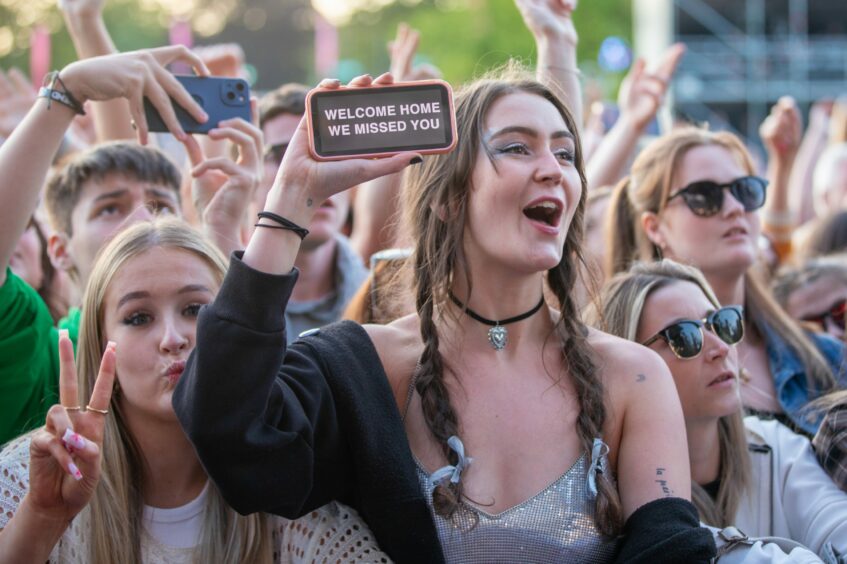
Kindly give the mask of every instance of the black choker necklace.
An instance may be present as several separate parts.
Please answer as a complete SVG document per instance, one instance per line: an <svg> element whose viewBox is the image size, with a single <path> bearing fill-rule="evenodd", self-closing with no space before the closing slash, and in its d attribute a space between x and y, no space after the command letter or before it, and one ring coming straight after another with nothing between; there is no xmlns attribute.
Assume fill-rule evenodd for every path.
<svg viewBox="0 0 847 564"><path fill-rule="evenodd" d="M479 315L464 304L449 290L449 296L453 302L470 316L474 320L492 327L488 332L488 339L492 347L496 350L502 350L507 345L508 333L505 325L524 320L538 312L545 303L543 294L538 304L528 311L522 314L499 321L488 319Z"/></svg>

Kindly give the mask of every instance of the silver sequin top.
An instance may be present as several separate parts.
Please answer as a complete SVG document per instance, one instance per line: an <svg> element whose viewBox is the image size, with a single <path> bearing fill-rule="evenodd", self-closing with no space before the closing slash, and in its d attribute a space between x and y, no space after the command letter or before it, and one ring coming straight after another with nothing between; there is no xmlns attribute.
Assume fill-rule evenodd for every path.
<svg viewBox="0 0 847 564"><path fill-rule="evenodd" d="M594 502L587 490L588 457L584 453L560 478L535 496L494 516L466 502L461 502L460 508L450 521L435 514L432 505L432 487L428 475L416 459L417 475L432 513L446 562L450 564L469 564L502 562L541 563L558 562L605 563L613 561L619 542L602 537L594 525Z"/></svg>

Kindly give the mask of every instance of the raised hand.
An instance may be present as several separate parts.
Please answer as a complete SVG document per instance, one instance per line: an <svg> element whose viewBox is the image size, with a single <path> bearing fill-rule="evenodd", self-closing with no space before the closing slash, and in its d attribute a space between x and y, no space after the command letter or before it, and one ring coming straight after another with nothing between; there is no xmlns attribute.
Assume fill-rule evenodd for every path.
<svg viewBox="0 0 847 564"><path fill-rule="evenodd" d="M793 98L789 96L782 96L772 108L770 113L760 126L759 133L767 151L770 159L781 161L787 164L795 158L802 139L802 123L799 111Z"/></svg>
<svg viewBox="0 0 847 564"><path fill-rule="evenodd" d="M577 42L578 36L571 16L577 5L577 0L515 0L516 5L520 12L527 27L536 38L554 38L563 39L574 46Z"/></svg>
<svg viewBox="0 0 847 564"><path fill-rule="evenodd" d="M58 5L60 9L67 17L76 18L91 18L100 17L106 0L59 0Z"/></svg>
<svg viewBox="0 0 847 564"><path fill-rule="evenodd" d="M189 63L199 75L208 76L209 70L198 56L183 46L176 45L154 49L111 55L76 61L61 71L61 78L68 90L82 103L89 100L102 101L125 97L129 101L130 111L137 130L139 142L146 144L148 137L148 128L142 100L147 97L159 112L168 128L178 140L184 141L187 136L177 119L169 98L170 96L199 122L204 122L209 118L199 105L168 70L164 66L177 61Z"/></svg>
<svg viewBox="0 0 847 564"><path fill-rule="evenodd" d="M406 23L400 23L397 30L397 34L394 40L389 42L387 47L390 59L390 71L395 81L400 82L424 80L441 78L442 74L438 68L428 64L413 65L414 58L419 44L420 36L419 32L411 28Z"/></svg>
<svg viewBox="0 0 847 564"><path fill-rule="evenodd" d="M0 142L9 136L16 126L21 122L32 106L36 96L32 85L25 75L17 68L13 68L5 73L0 68Z"/></svg>
<svg viewBox="0 0 847 564"><path fill-rule="evenodd" d="M30 482L27 497L28 504L40 514L68 522L85 507L93 495L100 478L101 458L105 421L108 414L115 376L115 344L110 342L103 355L100 368L88 406L83 408L80 404L72 343L64 331L59 340L60 374L59 381L60 403L49 410L45 426L33 435L30 451Z"/></svg>
<svg viewBox="0 0 847 564"><path fill-rule="evenodd" d="M327 162L318 162L313 159L308 149L309 139L307 123L304 117L290 142L282 162L269 197L269 202L278 195L279 189L296 190L303 197L301 213L291 215L290 219L302 225L307 225L312 215L324 200L351 187L382 176L398 172L413 162L420 162L420 156L413 152L401 153L388 158L374 159L355 159ZM374 86L388 86L394 83L391 73L386 73L374 80L368 75L356 77L348 84L347 88L356 88ZM319 84L319 88L332 89L339 89L343 88L337 79L325 79Z"/></svg>
<svg viewBox="0 0 847 564"><path fill-rule="evenodd" d="M653 119L664 101L670 82L685 51L684 45L678 43L673 45L666 50L654 71L648 73L646 62L642 59L636 60L630 71L621 84L618 96L618 104L623 118L631 120L636 128L643 129Z"/></svg>
<svg viewBox="0 0 847 564"><path fill-rule="evenodd" d="M193 137L186 144L192 167L192 201L205 228L225 254L242 246L239 236L241 223L252 200L252 196L262 177L263 172L262 159L263 135L257 126L238 118L224 121L209 132L209 138L218 141L230 141L237 149L238 156L234 161L226 157L206 158L199 144Z"/></svg>
<svg viewBox="0 0 847 564"><path fill-rule="evenodd" d="M197 46L192 50L204 61L212 76L223 77L232 77L245 78L245 74L243 67L245 60L245 55L242 47L236 43L226 43L207 46Z"/></svg>

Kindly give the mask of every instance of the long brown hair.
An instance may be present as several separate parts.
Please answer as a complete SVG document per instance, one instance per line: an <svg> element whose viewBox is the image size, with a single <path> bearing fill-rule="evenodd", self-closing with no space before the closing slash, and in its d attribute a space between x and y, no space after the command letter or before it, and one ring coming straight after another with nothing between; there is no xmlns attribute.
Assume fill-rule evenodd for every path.
<svg viewBox="0 0 847 564"><path fill-rule="evenodd" d="M603 330L634 342L645 303L652 292L675 283L690 282L698 286L706 297L717 310L720 305L711 288L699 270L667 260L659 262L635 264L628 272L618 274L607 283L601 294L602 317L595 312L593 323L602 318L604 323ZM747 449L746 434L739 400L739 408L735 413L719 418L718 428L721 462L719 478L720 484L717 497L713 500L700 485L692 480L692 500L699 512L701 520L712 526L723 527L732 524L741 500L751 481L751 465Z"/></svg>
<svg viewBox="0 0 847 564"><path fill-rule="evenodd" d="M740 139L728 132L714 132L699 128L688 127L676 130L655 140L642 151L634 161L630 174L617 185L612 197L611 209L612 219L607 225L610 248L606 264L607 277L625 271L635 260L650 261L661 259L661 252L648 238L640 222L641 214L645 212L660 214L665 209L672 187L673 176L686 153L697 146L716 145L728 150L748 174L753 174L754 168L749 154ZM768 329L778 335L798 357L803 367L810 395L815 395L814 390L825 392L835 388L836 383L830 367L810 339L773 298L757 268L751 267L744 276L745 318L760 334L766 336Z"/></svg>
<svg viewBox="0 0 847 564"><path fill-rule="evenodd" d="M580 319L572 295L579 264L583 264L581 249L585 200L587 191L577 125L569 111L550 89L512 67L494 77L481 79L463 88L455 97L459 144L453 152L428 158L406 185L404 208L407 223L417 244L411 260L414 271L414 291L424 349L416 375L416 390L421 395L423 413L428 429L441 446L443 454L451 464L457 464L458 457L447 445L448 438L459 433L459 418L451 404L444 376L449 369L439 350L439 336L435 321L436 313L448 310L448 293L455 276L462 276L472 288L468 266L463 257L462 245L472 175L480 148L492 159L491 153L483 142L484 120L492 104L500 98L515 93L527 93L539 96L553 104L575 137L575 165L579 173L582 188L580 200L567 234L562 261L547 273L549 288L557 300L561 314L555 328L558 346L575 388L580 407L576 428L583 451L590 452L594 438L599 437L606 417L605 394L587 337L587 330ZM605 476L599 482L595 510L595 520L599 530L608 535L617 534L622 522L622 510L616 487ZM437 486L432 494L436 513L449 518L453 516L462 497L462 483Z"/></svg>
<svg viewBox="0 0 847 564"><path fill-rule="evenodd" d="M142 500L140 488L142 468L146 462L125 422L117 394L113 394L104 431L102 474L92 500L82 514L89 537L90 552L87 561L96 564L115 562L141 562ZM153 221L136 224L116 236L102 251L95 264L84 295L78 352L78 377L82 403L86 404L90 398L106 342L103 305L107 290L115 275L127 261L152 248L163 247L188 251L204 261L220 283L228 264L215 247L182 221L174 218L162 218ZM228 506L215 486L210 482L200 541L194 562L270 562L272 558L271 535L268 518L261 513L243 517Z"/></svg>

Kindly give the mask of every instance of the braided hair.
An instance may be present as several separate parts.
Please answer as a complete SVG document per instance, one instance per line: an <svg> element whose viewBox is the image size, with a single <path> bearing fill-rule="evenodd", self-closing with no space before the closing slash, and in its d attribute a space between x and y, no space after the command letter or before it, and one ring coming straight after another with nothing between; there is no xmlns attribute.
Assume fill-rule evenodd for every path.
<svg viewBox="0 0 847 564"><path fill-rule="evenodd" d="M475 81L458 92L455 100L459 143L453 152L428 158L409 178L404 197L405 220L418 244L412 258L415 299L424 349L415 375L416 389L421 398L423 415L428 429L450 464L457 465L459 456L448 446L448 438L459 433L459 418L451 403L444 375L451 369L439 350L439 336L436 321L449 299L449 290L456 276L463 276L471 288L470 274L461 250L472 174L480 146L493 163L493 156L483 141L484 119L492 103L512 93L527 93L540 96L554 105L575 137L575 165L579 173L582 188L579 202L566 237L562 261L548 272L548 282L561 313L554 332L564 365L575 388L580 408L576 428L583 450L590 452L595 438L600 436L606 418L605 393L587 336L589 332L580 319L572 293L580 265L585 266L581 250L587 182L585 178L577 125L567 108L552 90L512 66L496 75ZM597 483L595 521L599 531L610 536L619 533L622 522L622 509L615 485L607 475L599 475ZM461 479L457 484L449 480L434 486L433 505L436 513L449 519L455 515L463 496Z"/></svg>

